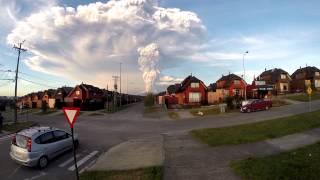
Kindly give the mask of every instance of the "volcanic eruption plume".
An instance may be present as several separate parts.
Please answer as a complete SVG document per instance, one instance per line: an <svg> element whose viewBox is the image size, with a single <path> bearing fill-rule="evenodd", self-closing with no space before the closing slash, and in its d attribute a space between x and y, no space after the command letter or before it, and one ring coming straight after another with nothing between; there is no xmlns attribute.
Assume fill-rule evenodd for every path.
<svg viewBox="0 0 320 180"><path fill-rule="evenodd" d="M140 48L138 49L139 57L138 62L140 66L140 69L143 73L143 78L145 85L145 91L148 92L152 92L154 87L155 80L156 80L160 72L158 65L159 61L159 58L160 54L158 45L154 43L152 43L142 48Z"/></svg>

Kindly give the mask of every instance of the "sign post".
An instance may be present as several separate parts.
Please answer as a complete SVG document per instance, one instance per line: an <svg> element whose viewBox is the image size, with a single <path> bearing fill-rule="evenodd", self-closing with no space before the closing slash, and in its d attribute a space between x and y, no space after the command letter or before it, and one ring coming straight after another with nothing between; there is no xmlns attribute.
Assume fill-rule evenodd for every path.
<svg viewBox="0 0 320 180"><path fill-rule="evenodd" d="M73 126L76 120L78 115L79 115L80 109L81 108L72 108L64 107L63 110L65 116L68 122L71 129L72 138L73 146L73 151L74 161L75 165L76 173L77 180L79 180L79 174L77 164L75 149L74 139L74 135Z"/></svg>
<svg viewBox="0 0 320 180"><path fill-rule="evenodd" d="M312 92L312 88L309 86L307 89L307 93L309 97L309 112L311 112L311 98Z"/></svg>

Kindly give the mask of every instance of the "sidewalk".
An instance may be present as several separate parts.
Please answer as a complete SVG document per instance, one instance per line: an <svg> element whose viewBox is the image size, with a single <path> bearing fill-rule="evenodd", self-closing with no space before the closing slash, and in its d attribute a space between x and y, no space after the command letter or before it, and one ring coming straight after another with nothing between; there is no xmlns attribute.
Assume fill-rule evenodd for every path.
<svg viewBox="0 0 320 180"><path fill-rule="evenodd" d="M100 156L94 165L88 169L92 171L96 170L100 171L121 170L126 170L142 168L156 166L161 166L164 160L163 141L163 137L159 135L159 136L147 138L132 140L122 143L112 148L107 152Z"/></svg>
<svg viewBox="0 0 320 180"><path fill-rule="evenodd" d="M290 150L305 146L320 141L320 127L303 133L299 133L277 138L254 143L215 147L210 147L195 140L187 133L166 135L164 139L165 157L165 171L164 179L169 180L204 179L241 179L235 175L229 166L230 160L238 160L253 156L261 156L275 154L283 151Z"/></svg>
<svg viewBox="0 0 320 180"><path fill-rule="evenodd" d="M238 145L211 147L194 140L188 133L184 132L160 135L154 137L132 140L120 144L112 148L107 152L100 156L94 165L87 170L91 171L98 170L102 171L119 170L125 170L164 165L164 180L172 180L223 179L241 179L233 173L229 166L230 161L243 159L252 156L264 156L279 153L283 151L295 149L320 141L320 128L316 128L302 133L298 133L277 138L258 142Z"/></svg>

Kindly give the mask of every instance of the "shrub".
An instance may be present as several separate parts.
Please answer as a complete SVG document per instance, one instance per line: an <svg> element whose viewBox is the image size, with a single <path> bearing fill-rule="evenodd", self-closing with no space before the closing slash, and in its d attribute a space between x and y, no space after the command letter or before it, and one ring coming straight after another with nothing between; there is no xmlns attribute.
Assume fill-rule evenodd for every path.
<svg viewBox="0 0 320 180"><path fill-rule="evenodd" d="M153 106L154 104L154 95L152 93L148 93L144 98L144 105L147 107Z"/></svg>
<svg viewBox="0 0 320 180"><path fill-rule="evenodd" d="M47 112L48 106L47 102L45 101L43 101L41 106L42 112Z"/></svg>
<svg viewBox="0 0 320 180"><path fill-rule="evenodd" d="M234 97L231 96L227 96L225 99L225 101L227 105L228 108L233 109L234 109Z"/></svg>

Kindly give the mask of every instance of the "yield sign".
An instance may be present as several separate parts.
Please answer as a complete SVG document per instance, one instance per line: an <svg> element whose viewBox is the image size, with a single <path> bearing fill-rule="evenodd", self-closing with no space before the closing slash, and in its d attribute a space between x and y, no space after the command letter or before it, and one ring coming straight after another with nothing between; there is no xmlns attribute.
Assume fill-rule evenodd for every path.
<svg viewBox="0 0 320 180"><path fill-rule="evenodd" d="M68 121L68 122L70 126L70 128L73 128L74 122L75 124L76 119L79 114L80 110L80 108L66 107L64 107L63 110L65 116Z"/></svg>

